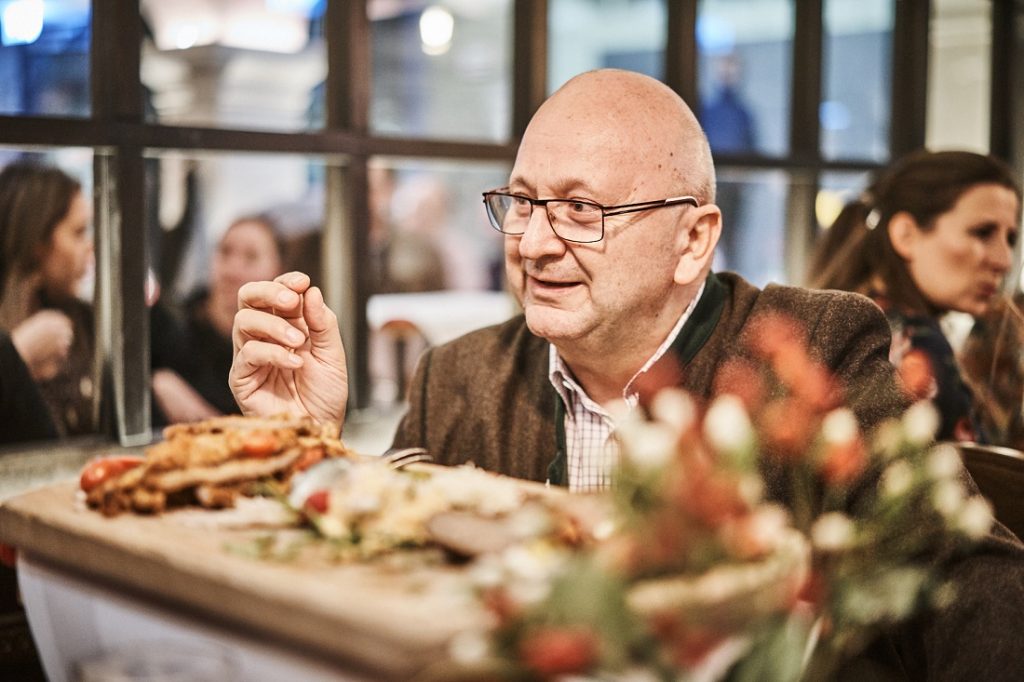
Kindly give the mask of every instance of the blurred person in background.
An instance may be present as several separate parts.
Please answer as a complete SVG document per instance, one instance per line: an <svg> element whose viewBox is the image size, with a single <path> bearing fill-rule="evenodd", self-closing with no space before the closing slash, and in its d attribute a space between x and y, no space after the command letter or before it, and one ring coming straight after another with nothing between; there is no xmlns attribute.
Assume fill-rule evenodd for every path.
<svg viewBox="0 0 1024 682"><path fill-rule="evenodd" d="M933 399L942 417L939 439L986 441L971 391L963 378L952 347L939 324L944 313L957 310L981 318L998 301L1003 282L1011 267L1019 226L1021 191L1009 166L991 157L965 151L915 152L897 161L858 199L846 205L822 240L811 267L811 286L859 292L872 298L886 313L893 335L890 359L898 366L907 391L915 398Z"/></svg>
<svg viewBox="0 0 1024 682"><path fill-rule="evenodd" d="M1003 297L995 303L990 311L976 321L967 338L959 355L965 381L971 389L977 405L977 416L989 443L1024 450L1024 311L1024 292L1018 291L1015 295Z"/></svg>
<svg viewBox="0 0 1024 682"><path fill-rule="evenodd" d="M94 319L92 306L79 298L80 288L93 263L93 245L90 232L91 210L78 182L57 168L17 161L0 171L0 329L6 331L42 395L59 436L70 436L97 431L97 422L94 350Z"/></svg>
<svg viewBox="0 0 1024 682"><path fill-rule="evenodd" d="M159 304L152 308L154 370L153 388L156 405L168 423L194 421L218 415L240 412L226 382L233 358L231 332L239 288L246 282L256 279L271 279L281 273L283 245L277 225L268 216L254 215L237 218L226 230L217 245L211 264L209 283L189 297L180 315Z"/></svg>

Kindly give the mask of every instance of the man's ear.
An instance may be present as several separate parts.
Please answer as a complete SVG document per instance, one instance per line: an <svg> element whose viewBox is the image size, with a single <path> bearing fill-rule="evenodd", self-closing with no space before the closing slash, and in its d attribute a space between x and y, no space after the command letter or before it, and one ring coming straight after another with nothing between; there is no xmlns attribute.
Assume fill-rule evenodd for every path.
<svg viewBox="0 0 1024 682"><path fill-rule="evenodd" d="M896 253L905 260L911 260L914 253L917 240L921 233L919 226L911 214L905 211L899 211L890 218L887 226L889 239Z"/></svg>
<svg viewBox="0 0 1024 682"><path fill-rule="evenodd" d="M709 266L721 233L722 219L720 208L713 204L707 204L693 209L696 214L696 220L692 215L688 217L692 222L688 230L681 229L678 237L679 257L673 280L680 285L688 285L700 278Z"/></svg>

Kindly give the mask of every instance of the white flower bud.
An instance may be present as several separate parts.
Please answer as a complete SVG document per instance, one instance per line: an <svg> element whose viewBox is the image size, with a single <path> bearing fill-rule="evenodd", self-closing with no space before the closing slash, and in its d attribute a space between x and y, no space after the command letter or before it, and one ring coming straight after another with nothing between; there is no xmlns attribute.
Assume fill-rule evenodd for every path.
<svg viewBox="0 0 1024 682"><path fill-rule="evenodd" d="M894 458L899 453L903 440L903 430L899 421L892 419L887 419L880 424L875 430L874 441L876 448L883 458L887 460Z"/></svg>
<svg viewBox="0 0 1024 682"><path fill-rule="evenodd" d="M993 521L993 514L991 505L982 497L975 496L968 499L963 505L957 521L957 526L969 539L978 540L990 531Z"/></svg>
<svg viewBox="0 0 1024 682"><path fill-rule="evenodd" d="M963 491L961 485L957 482L946 479L937 483L932 494L932 502L936 510L944 517L948 519L953 520L960 511L964 501Z"/></svg>
<svg viewBox="0 0 1024 682"><path fill-rule="evenodd" d="M852 441L858 436L859 428L856 416L850 408L840 408L832 411L823 419L821 430L822 436L826 442L834 444L844 444Z"/></svg>
<svg viewBox="0 0 1024 682"><path fill-rule="evenodd" d="M905 461L901 460L893 463L886 468L882 475L880 483L883 495L890 498L895 498L904 495L910 488L913 482L914 476L913 472L909 464Z"/></svg>
<svg viewBox="0 0 1024 682"><path fill-rule="evenodd" d="M655 422L634 425L625 432L619 434L623 454L631 462L642 469L654 469L664 466L674 455L679 436L667 425Z"/></svg>
<svg viewBox="0 0 1024 682"><path fill-rule="evenodd" d="M632 407L624 400L620 398L616 398L603 405L613 422L617 428L622 428L628 425L641 422L640 412Z"/></svg>
<svg viewBox="0 0 1024 682"><path fill-rule="evenodd" d="M828 552L837 552L849 547L853 540L855 529L853 522L844 514L837 512L831 512L822 515L816 520L811 529L811 538L813 545L821 551Z"/></svg>
<svg viewBox="0 0 1024 682"><path fill-rule="evenodd" d="M956 477L961 468L961 459L958 451L953 445L947 444L943 444L935 447L928 455L926 461L926 470L929 476L935 480L939 480Z"/></svg>
<svg viewBox="0 0 1024 682"><path fill-rule="evenodd" d="M710 406L703 423L706 440L720 453L735 453L749 446L753 438L753 431L751 423L742 400L733 395L721 395Z"/></svg>
<svg viewBox="0 0 1024 682"><path fill-rule="evenodd" d="M934 438L939 426L939 415L933 404L929 401L919 401L910 407L904 414L902 420L905 436L908 442L914 445L924 445L930 443Z"/></svg>
<svg viewBox="0 0 1024 682"><path fill-rule="evenodd" d="M671 426L678 433L682 433L690 428L696 418L696 407L692 398L683 389L663 389L655 395L650 407L651 413L654 418Z"/></svg>

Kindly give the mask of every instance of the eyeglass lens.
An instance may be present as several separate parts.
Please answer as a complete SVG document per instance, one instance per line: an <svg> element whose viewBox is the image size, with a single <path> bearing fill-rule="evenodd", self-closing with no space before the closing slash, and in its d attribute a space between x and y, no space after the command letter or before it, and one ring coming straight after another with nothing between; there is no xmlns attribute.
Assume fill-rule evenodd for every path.
<svg viewBox="0 0 1024 682"><path fill-rule="evenodd" d="M550 224L556 235L569 241L586 242L600 241L603 233L603 214L600 206L588 202L576 200L549 200L539 207L545 209ZM500 194L488 195L487 206L492 225L501 232L516 235L524 233L529 222L535 204L524 198Z"/></svg>

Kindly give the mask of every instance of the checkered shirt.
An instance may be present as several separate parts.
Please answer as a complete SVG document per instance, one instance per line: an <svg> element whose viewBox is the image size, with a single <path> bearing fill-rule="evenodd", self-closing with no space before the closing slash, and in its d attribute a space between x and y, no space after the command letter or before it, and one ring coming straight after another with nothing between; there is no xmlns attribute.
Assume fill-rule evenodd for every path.
<svg viewBox="0 0 1024 682"><path fill-rule="evenodd" d="M613 436L615 427L610 415L603 407L590 398L579 384L553 345L549 345L549 380L566 406L564 422L569 490L575 492L602 490L610 485L611 471L618 458L618 444ZM705 289L703 285L661 345L624 387L622 398L631 407L638 405L638 394L634 387L636 380L658 361L673 344Z"/></svg>

